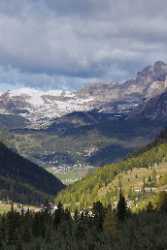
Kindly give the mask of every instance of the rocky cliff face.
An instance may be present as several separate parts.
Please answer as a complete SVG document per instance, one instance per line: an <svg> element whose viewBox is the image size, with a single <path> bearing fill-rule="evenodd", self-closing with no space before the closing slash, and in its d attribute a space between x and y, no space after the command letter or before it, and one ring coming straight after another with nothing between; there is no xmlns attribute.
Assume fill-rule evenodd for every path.
<svg viewBox="0 0 167 250"><path fill-rule="evenodd" d="M163 92L163 93L152 98L147 102L140 106L135 111L135 112L130 114L130 117L138 117L138 119L144 119L152 121L163 122L167 121L167 91Z"/></svg>

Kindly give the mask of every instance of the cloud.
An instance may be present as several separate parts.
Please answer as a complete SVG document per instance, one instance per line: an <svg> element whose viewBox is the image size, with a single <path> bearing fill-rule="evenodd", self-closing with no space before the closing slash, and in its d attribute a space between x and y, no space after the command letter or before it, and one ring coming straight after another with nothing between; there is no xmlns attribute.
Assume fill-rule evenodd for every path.
<svg viewBox="0 0 167 250"><path fill-rule="evenodd" d="M80 86L85 83L96 80L121 80L130 77L143 67L157 60L162 60L167 61L167 46L166 41L167 35L167 14L166 12L167 4L166 0L152 0L148 1L140 0L84 0L71 0L67 1L63 0L0 0L0 84L3 85L5 81L14 85L20 85L55 88L60 87L66 88L70 87L75 88Z"/></svg>

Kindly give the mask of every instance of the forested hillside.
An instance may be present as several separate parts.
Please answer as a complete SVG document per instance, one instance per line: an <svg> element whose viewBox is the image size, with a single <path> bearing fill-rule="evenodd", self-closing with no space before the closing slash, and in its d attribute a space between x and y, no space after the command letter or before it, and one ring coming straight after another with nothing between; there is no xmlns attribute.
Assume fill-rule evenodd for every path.
<svg viewBox="0 0 167 250"><path fill-rule="evenodd" d="M77 207L78 208L88 207L92 205L92 203L99 200L106 205L111 203L111 202L116 204L118 198L118 194L121 188L125 195L128 200L131 207L138 208L151 200L156 199L156 194L160 191L167 190L167 132L165 129L160 135L156 141L143 149L139 152L130 156L126 159L117 163L109 164L95 170L88 176L74 184L69 186L65 190L60 193L56 199L57 201L61 201L64 205L73 209Z"/></svg>
<svg viewBox="0 0 167 250"><path fill-rule="evenodd" d="M0 200L13 199L11 200L26 203L40 203L46 199L54 195L61 189L65 186L56 178L43 169L34 164L28 160L27 160L20 156L16 153L7 148L4 144L0 143Z"/></svg>

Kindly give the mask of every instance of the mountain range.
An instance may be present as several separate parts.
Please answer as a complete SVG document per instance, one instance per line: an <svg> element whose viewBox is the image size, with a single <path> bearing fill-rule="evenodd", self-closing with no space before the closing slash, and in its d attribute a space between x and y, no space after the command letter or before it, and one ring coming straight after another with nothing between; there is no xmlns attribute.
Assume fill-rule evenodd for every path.
<svg viewBox="0 0 167 250"><path fill-rule="evenodd" d="M148 101L151 98L164 92L167 86L167 65L159 60L152 66L148 66L142 71L137 73L136 78L127 81L122 83L112 82L103 83L99 82L90 84L78 91L70 92L71 91L56 90L44 91L25 88L2 92L0 95L0 114L11 115L16 115L22 118L25 122L24 127L40 129L49 125L57 118L73 112L83 111L84 112L95 109L99 112L109 113L114 115L119 114L124 114L132 110L144 102ZM21 128L23 127L23 123L20 124ZM19 124L15 126L19 128Z"/></svg>
<svg viewBox="0 0 167 250"><path fill-rule="evenodd" d="M121 83L115 82L110 82L104 83L98 82L90 84L83 88L75 92L55 90L53 91L42 91L25 88L1 93L0 98L0 120L1 130L0 137L3 142L23 156L47 169L58 176L66 183L70 183L82 177L95 167L120 160L135 151L148 144L158 135L162 128L166 126L166 119L167 105L166 101L167 91L167 65L163 62L159 61L137 73L135 78Z"/></svg>

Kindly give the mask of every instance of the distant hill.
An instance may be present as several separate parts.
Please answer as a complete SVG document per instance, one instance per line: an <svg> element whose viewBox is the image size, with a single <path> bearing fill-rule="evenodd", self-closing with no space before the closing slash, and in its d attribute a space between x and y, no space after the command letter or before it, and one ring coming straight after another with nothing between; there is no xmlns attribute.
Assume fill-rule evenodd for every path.
<svg viewBox="0 0 167 250"><path fill-rule="evenodd" d="M64 186L59 180L49 173L35 164L24 158L20 156L16 153L7 148L4 144L0 143L0 199L11 199L18 202L33 204L34 203L40 203L50 197L50 198L63 188Z"/></svg>
<svg viewBox="0 0 167 250"><path fill-rule="evenodd" d="M73 184L68 187L58 195L56 201L60 201L67 206L73 208L87 208L92 205L92 203L98 200L102 201L106 205L110 203L114 204L117 200L121 188L124 193L129 203L133 207L138 207L143 206L151 200L155 199L157 193L161 191L167 190L167 130L164 130L156 140L142 150L135 154L120 162L106 165L102 168L98 168L89 175L80 181Z"/></svg>

